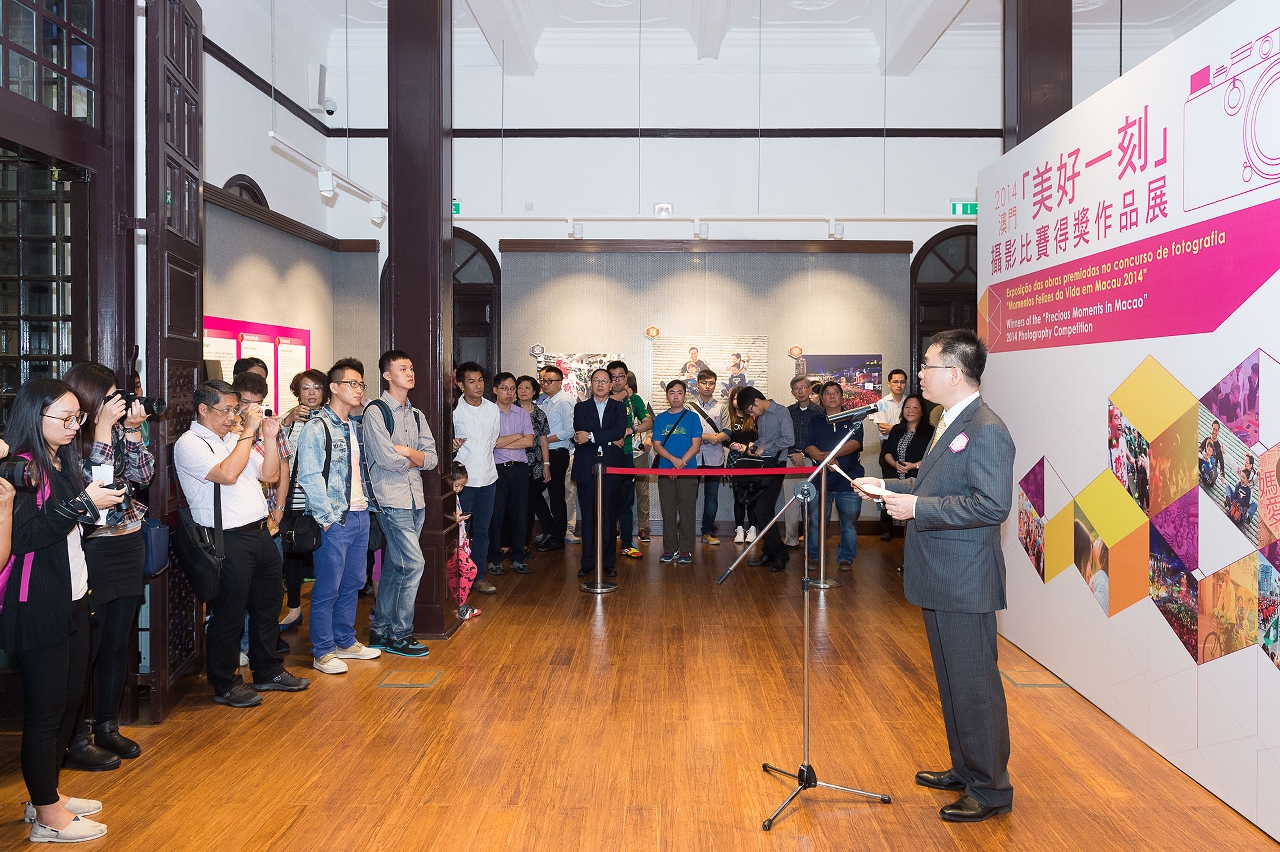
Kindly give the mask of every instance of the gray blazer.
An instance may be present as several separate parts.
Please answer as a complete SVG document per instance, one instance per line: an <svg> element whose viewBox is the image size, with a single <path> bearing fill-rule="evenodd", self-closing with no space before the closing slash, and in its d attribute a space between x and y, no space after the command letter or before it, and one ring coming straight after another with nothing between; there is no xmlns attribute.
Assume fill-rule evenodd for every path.
<svg viewBox="0 0 1280 852"><path fill-rule="evenodd" d="M889 490L916 494L915 517L907 523L904 562L904 586L907 599L921 608L953 612L984 613L1006 608L1004 565L999 528L1011 513L1015 446L1005 423L978 397L947 429L924 459L915 479L885 481Z"/></svg>

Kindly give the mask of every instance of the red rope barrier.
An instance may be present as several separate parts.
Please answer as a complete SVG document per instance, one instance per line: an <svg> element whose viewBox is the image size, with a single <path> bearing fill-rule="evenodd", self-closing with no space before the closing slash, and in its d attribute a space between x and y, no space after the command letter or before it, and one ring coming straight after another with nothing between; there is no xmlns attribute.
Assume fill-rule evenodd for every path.
<svg viewBox="0 0 1280 852"><path fill-rule="evenodd" d="M805 467L736 468L723 468L713 467L686 469L662 468L640 468L606 467L605 474L630 475L695 476L743 476L808 474L816 470L815 466Z"/></svg>

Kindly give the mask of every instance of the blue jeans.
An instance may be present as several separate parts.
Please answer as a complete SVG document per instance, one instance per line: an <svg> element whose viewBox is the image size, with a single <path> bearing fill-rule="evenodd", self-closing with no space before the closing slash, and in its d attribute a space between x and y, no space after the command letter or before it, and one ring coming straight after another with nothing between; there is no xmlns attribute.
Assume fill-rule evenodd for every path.
<svg viewBox="0 0 1280 852"><path fill-rule="evenodd" d="M818 557L817 547L819 543L825 544L825 535L819 531L830 517L832 502L836 505L840 523L840 537L837 552L837 562L852 562L856 556L857 544L856 524L860 513L862 499L856 492L850 491L833 492L828 490L825 511L820 514L813 508L810 515L807 542L810 559L816 561Z"/></svg>
<svg viewBox="0 0 1280 852"><path fill-rule="evenodd" d="M468 525L472 549L473 558L477 566L476 582L486 579L487 569L487 554L489 549L490 529L497 487L497 481L488 485L476 487L466 486L459 495L462 511L471 514Z"/></svg>
<svg viewBox="0 0 1280 852"><path fill-rule="evenodd" d="M704 492L703 509L700 531L701 535L712 535L715 531L716 517L718 513L718 500L721 482L721 477L717 476L701 477Z"/></svg>
<svg viewBox="0 0 1280 852"><path fill-rule="evenodd" d="M313 656L318 659L340 647L350 647L356 640L354 625L359 591L365 586L369 527L369 512L348 512L345 524L333 523L324 531L321 546L313 555L315 579L310 599L310 632Z"/></svg>
<svg viewBox="0 0 1280 852"><path fill-rule="evenodd" d="M418 588L425 565L419 539L425 516L425 509L384 508L379 516L385 544L381 577L376 600L372 630L387 638L405 638L412 634L414 610Z"/></svg>

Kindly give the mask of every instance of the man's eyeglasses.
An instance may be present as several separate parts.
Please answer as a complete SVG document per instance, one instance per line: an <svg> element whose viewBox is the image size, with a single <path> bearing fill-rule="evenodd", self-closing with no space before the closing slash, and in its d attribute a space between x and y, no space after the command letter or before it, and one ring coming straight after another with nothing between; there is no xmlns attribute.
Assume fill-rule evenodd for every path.
<svg viewBox="0 0 1280 852"><path fill-rule="evenodd" d="M517 390L515 385L505 385L496 386L496 390L501 390L505 392L513 391Z"/></svg>
<svg viewBox="0 0 1280 852"><path fill-rule="evenodd" d="M956 365L932 365L924 364L921 368L925 370L934 369L951 369Z"/></svg>
<svg viewBox="0 0 1280 852"><path fill-rule="evenodd" d="M75 414L59 417L52 415L44 415L42 416L60 421L69 430L77 429L84 424L87 418L87 413L80 412Z"/></svg>
<svg viewBox="0 0 1280 852"><path fill-rule="evenodd" d="M367 386L365 382L357 380L344 380L335 383L338 384L344 384L349 386L354 389L364 390Z"/></svg>
<svg viewBox="0 0 1280 852"><path fill-rule="evenodd" d="M714 387L716 383L716 380L704 380L696 382L700 386L709 386Z"/></svg>
<svg viewBox="0 0 1280 852"><path fill-rule="evenodd" d="M543 378L538 380L541 385L550 385L562 381L562 379L550 378Z"/></svg>
<svg viewBox="0 0 1280 852"><path fill-rule="evenodd" d="M624 373L615 374L610 372L609 376L611 380L626 380L626 374Z"/></svg>
<svg viewBox="0 0 1280 852"><path fill-rule="evenodd" d="M210 407L211 411L219 413L224 417L238 416L242 413L242 409L237 407L228 407L224 408L214 407Z"/></svg>

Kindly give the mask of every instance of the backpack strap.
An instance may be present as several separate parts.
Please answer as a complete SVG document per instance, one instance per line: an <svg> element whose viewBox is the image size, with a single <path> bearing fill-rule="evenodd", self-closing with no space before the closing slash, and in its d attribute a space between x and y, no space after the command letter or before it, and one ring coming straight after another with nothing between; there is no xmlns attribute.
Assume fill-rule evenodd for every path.
<svg viewBox="0 0 1280 852"><path fill-rule="evenodd" d="M366 409L371 406L377 408L381 412L382 418L387 430L389 438L393 431L393 420L392 413L389 406L385 402L380 399L375 399L366 404Z"/></svg>

